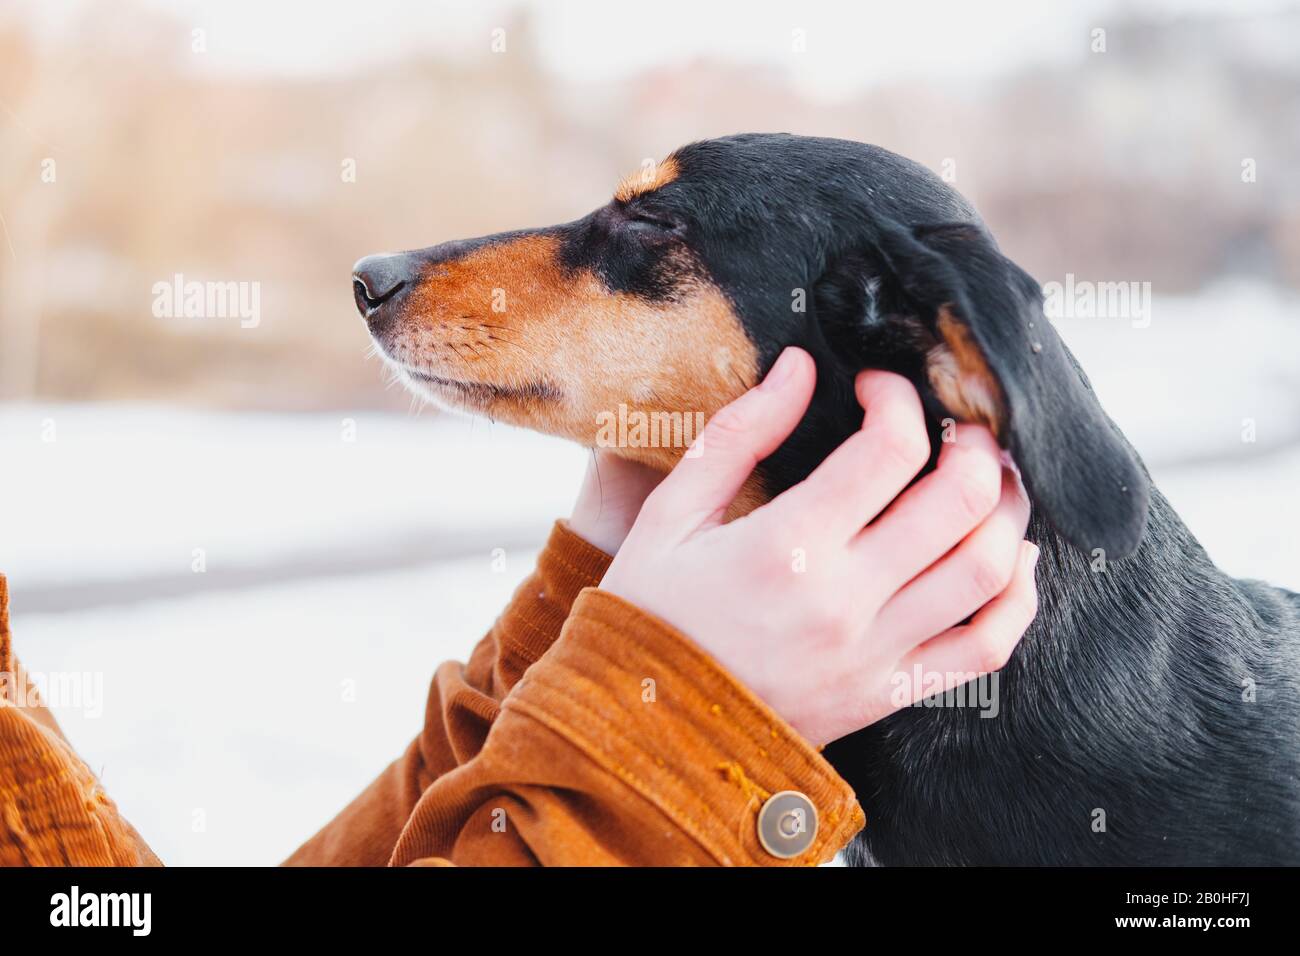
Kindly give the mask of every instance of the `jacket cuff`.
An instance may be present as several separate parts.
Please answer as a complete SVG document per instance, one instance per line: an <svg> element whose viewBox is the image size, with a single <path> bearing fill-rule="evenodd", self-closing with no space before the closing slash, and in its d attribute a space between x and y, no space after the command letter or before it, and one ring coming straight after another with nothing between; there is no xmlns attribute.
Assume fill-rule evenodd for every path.
<svg viewBox="0 0 1300 956"><path fill-rule="evenodd" d="M661 810L675 825L695 839L717 863L729 865L812 865L829 861L866 823L853 791L822 756L776 713L693 642L670 625L607 592L589 588L576 599L562 635L542 661L528 671L503 703L545 724ZM786 859L766 850L758 831L761 814L773 795L793 790L815 809L816 830L805 850Z"/></svg>
<svg viewBox="0 0 1300 956"><path fill-rule="evenodd" d="M565 522L557 520L538 559L536 571L522 583L500 618L500 631L504 636L501 652L521 672L540 658L556 640L576 598L584 588L598 586L613 559L569 529Z"/></svg>

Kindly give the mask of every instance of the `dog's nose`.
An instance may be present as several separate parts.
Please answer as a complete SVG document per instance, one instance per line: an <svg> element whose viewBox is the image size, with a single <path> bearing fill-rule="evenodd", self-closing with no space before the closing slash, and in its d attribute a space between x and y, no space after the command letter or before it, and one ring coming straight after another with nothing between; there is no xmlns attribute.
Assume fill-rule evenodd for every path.
<svg viewBox="0 0 1300 956"><path fill-rule="evenodd" d="M356 263L353 270L354 297L361 315L369 320L376 315L384 304L390 301L411 282L413 272L410 260L404 254L390 255L374 255L363 258Z"/></svg>

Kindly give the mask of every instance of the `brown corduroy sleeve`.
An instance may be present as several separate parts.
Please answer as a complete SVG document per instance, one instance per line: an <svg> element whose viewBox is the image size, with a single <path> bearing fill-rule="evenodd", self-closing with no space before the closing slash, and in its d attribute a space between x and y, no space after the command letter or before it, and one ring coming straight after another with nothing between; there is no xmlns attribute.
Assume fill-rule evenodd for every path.
<svg viewBox="0 0 1300 956"><path fill-rule="evenodd" d="M407 750L327 825L286 860L284 865L329 866L384 866L389 860L396 842L423 792L441 775L475 757L499 711L499 704L526 669L545 653L558 636L576 597L583 588L599 583L612 559L557 521L532 573L517 589L511 601L465 664L446 662L437 670L427 699L424 728Z"/></svg>
<svg viewBox="0 0 1300 956"><path fill-rule="evenodd" d="M851 789L791 727L684 635L609 593L591 589L577 599L560 638L504 698L499 715L476 757L437 779L418 801L393 853L392 864L565 865L808 865L828 861L866 822ZM819 826L808 849L793 859L779 859L764 851L757 834L758 811L773 792L800 791L815 808Z"/></svg>
<svg viewBox="0 0 1300 956"><path fill-rule="evenodd" d="M610 594L582 588L599 581L610 559L558 525L535 570L466 665L443 664L430 687L425 729L399 760L287 862L308 865L584 864L815 863L830 858L864 823L851 790L794 731L682 634ZM0 863L139 865L158 862L62 737L44 708L0 700ZM819 827L811 846L794 860L780 861L763 852L754 828L759 808L771 793L800 790L816 809ZM9 646L3 583L0 577L0 666L17 673Z"/></svg>
<svg viewBox="0 0 1300 956"><path fill-rule="evenodd" d="M12 651L8 622L8 597L6 579L0 575L0 866L121 866L160 865L157 858L119 812L91 772L67 743L48 709L44 707Z"/></svg>

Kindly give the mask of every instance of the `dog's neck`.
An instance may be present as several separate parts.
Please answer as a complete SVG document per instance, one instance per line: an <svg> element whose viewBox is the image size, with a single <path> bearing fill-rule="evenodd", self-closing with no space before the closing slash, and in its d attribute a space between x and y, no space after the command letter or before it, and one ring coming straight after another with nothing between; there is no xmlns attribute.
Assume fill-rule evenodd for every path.
<svg viewBox="0 0 1300 956"><path fill-rule="evenodd" d="M1243 590L1240 583L1218 568L1166 499L1153 486L1146 530L1138 550L1129 557L1114 561L1101 552L1086 553L1067 542L1036 515L1031 521L1028 535L1042 550L1037 573L1039 614L1027 640L1091 642L1096 646L1060 649L1107 654L1113 641L1141 644L1150 652L1152 663L1195 650L1200 637L1216 644L1228 633L1259 624L1253 595ZM1174 643L1173 635L1192 638Z"/></svg>

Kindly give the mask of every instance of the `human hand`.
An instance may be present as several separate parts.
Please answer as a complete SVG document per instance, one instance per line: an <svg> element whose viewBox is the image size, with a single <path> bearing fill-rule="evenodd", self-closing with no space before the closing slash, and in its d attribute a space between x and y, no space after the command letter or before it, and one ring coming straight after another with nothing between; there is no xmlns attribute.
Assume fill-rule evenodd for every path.
<svg viewBox="0 0 1300 956"><path fill-rule="evenodd" d="M792 347L783 353L762 384L716 413L700 436L702 454L685 457L647 499L601 586L662 619L693 639L815 745L839 739L936 690L927 680L899 702L896 673L942 674L945 690L1003 666L1037 611L1033 572L1038 549L1023 539L1031 508L1015 473L1001 465L1000 450L989 431L977 425L958 425L955 442L944 445L935 470L904 490L929 459L929 447L920 400L911 383L893 373L870 371L859 374L855 390L865 410L864 424L804 481L737 521L722 523L727 507L759 461L776 450L806 412L817 374L808 354Z"/></svg>

